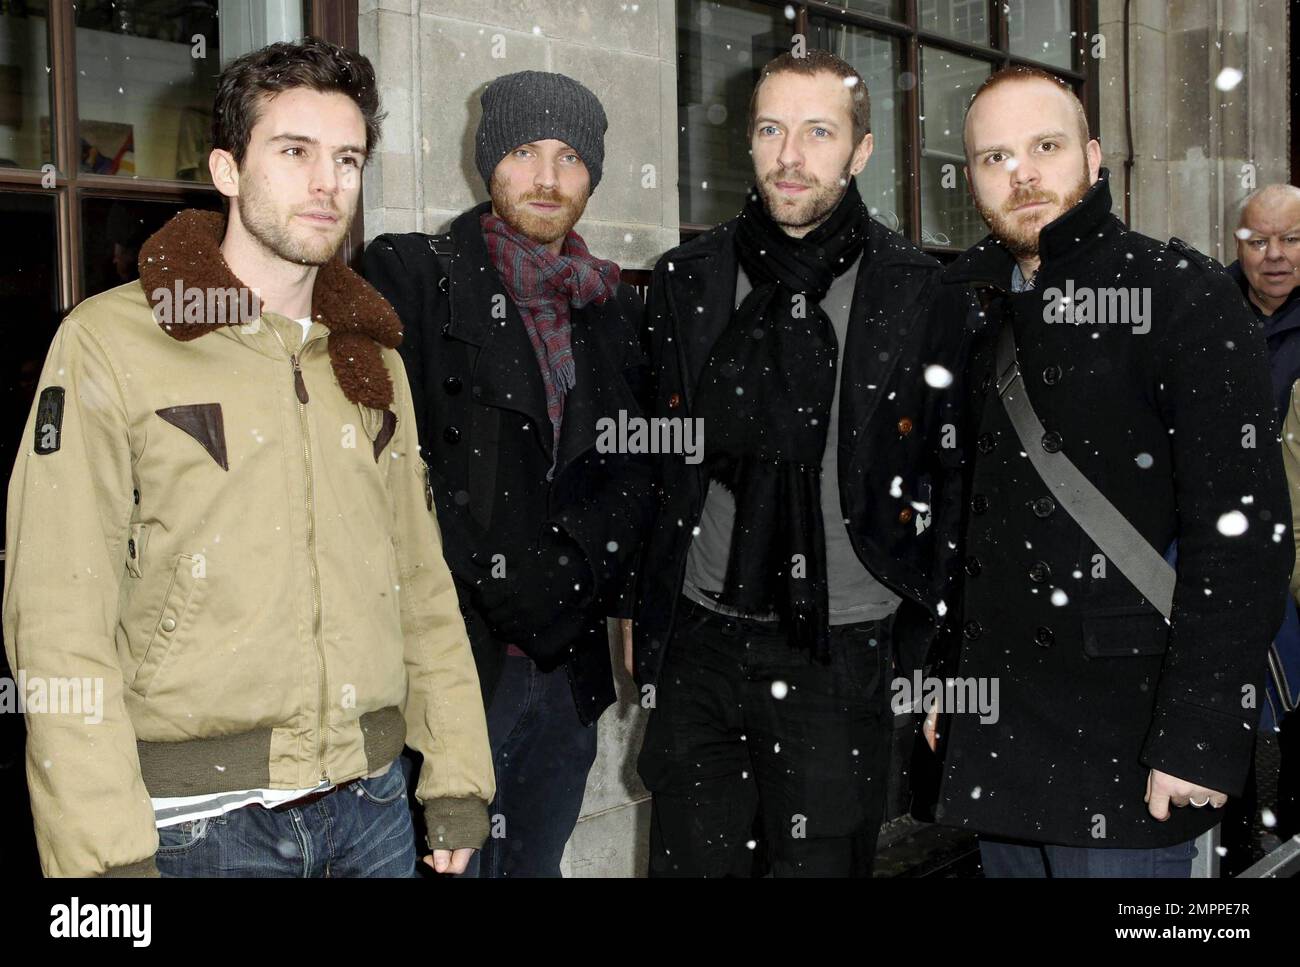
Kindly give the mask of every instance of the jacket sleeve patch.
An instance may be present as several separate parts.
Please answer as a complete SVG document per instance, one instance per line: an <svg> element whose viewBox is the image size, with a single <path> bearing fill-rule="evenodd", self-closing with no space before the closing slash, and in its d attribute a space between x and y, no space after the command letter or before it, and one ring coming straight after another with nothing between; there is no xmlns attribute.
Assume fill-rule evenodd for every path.
<svg viewBox="0 0 1300 967"><path fill-rule="evenodd" d="M155 411L162 419L185 432L203 446L221 468L229 471L222 410L220 403L204 403L183 405L164 408Z"/></svg>
<svg viewBox="0 0 1300 967"><path fill-rule="evenodd" d="M65 389L60 386L49 386L43 390L39 398L34 431L34 449L36 454L45 455L58 451L61 446L61 428L65 399Z"/></svg>

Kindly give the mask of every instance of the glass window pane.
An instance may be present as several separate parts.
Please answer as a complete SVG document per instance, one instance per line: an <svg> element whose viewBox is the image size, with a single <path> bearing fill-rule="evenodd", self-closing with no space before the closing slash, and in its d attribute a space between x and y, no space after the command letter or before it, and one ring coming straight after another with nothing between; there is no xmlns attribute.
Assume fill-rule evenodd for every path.
<svg viewBox="0 0 1300 967"><path fill-rule="evenodd" d="M0 234L0 305L5 309L2 318L4 351L0 354L4 402L0 417L0 466L6 480L13 466L46 353L59 319L59 283L56 198L54 193L0 192L0 222L5 228Z"/></svg>
<svg viewBox="0 0 1300 967"><path fill-rule="evenodd" d="M141 245L176 213L185 208L204 208L221 211L220 195L196 192L190 197L175 201L129 200L85 196L82 200L82 261L84 276L84 295L88 297L138 278L137 261Z"/></svg>
<svg viewBox="0 0 1300 967"><path fill-rule="evenodd" d="M890 228L906 234L908 201L904 101L899 85L901 54L899 41L862 29L835 23L821 18L811 18L810 23L810 46L831 51L851 64L862 76L870 96L873 153L864 170L857 177L858 188L872 215Z"/></svg>
<svg viewBox="0 0 1300 967"><path fill-rule="evenodd" d="M207 181L208 132L221 57L216 0L192 0L179 4L172 0L85 0L77 5L76 45L81 172L173 180Z"/></svg>
<svg viewBox="0 0 1300 967"><path fill-rule="evenodd" d="M988 15L988 0L918 0L918 22L921 29L932 31L953 38L984 46L990 45L990 33Z"/></svg>
<svg viewBox="0 0 1300 967"><path fill-rule="evenodd" d="M962 137L965 111L974 92L991 71L989 63L935 48L921 49L921 156L922 243L926 245L968 247L988 233L970 197L963 172L965 161Z"/></svg>
<svg viewBox="0 0 1300 967"><path fill-rule="evenodd" d="M51 78L49 63L47 0L5 0L0 6L0 167L37 169L54 159L47 145L51 108Z"/></svg>
<svg viewBox="0 0 1300 967"><path fill-rule="evenodd" d="M745 205L747 191L754 181L747 133L749 101L760 70L770 60L791 48L793 22L784 9L741 0L710 1L677 0L680 219L683 223L713 225L734 217Z"/></svg>
<svg viewBox="0 0 1300 967"><path fill-rule="evenodd" d="M1075 35L1071 0L1005 0L1009 49L1011 53L1067 69L1073 66L1072 53Z"/></svg>
<svg viewBox="0 0 1300 967"><path fill-rule="evenodd" d="M838 5L842 6L849 10L900 21L904 19L903 0L838 0Z"/></svg>

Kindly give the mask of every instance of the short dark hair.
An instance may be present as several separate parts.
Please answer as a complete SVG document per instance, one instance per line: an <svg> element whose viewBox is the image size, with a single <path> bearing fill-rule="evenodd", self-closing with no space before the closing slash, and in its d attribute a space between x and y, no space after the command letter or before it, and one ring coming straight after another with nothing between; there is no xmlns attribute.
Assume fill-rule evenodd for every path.
<svg viewBox="0 0 1300 967"><path fill-rule="evenodd" d="M837 55L822 49L807 50L804 56L797 57L791 52L783 53L764 66L751 96L747 134L751 139L754 131L758 93L763 83L771 76L781 73L793 73L810 76L820 72L827 72L844 80L851 100L853 142L855 147L870 130L870 101L868 89L859 72Z"/></svg>
<svg viewBox="0 0 1300 967"><path fill-rule="evenodd" d="M1013 82L1038 80L1048 82L1064 92L1073 101L1081 139L1081 145L1085 148L1091 138L1089 124L1086 111L1081 101L1071 85L1056 75L1036 67L1013 65L998 70L985 79L976 91L967 106L965 118L969 116L974 104L980 96L989 90ZM965 130L965 119L963 125L963 134ZM966 152L969 158L969 147Z"/></svg>
<svg viewBox="0 0 1300 967"><path fill-rule="evenodd" d="M380 137L380 126L383 119L373 66L365 56L321 39L310 37L299 43L279 42L245 54L228 65L221 73L214 104L211 133L212 147L230 151L238 165L243 162L253 129L259 117L261 98L296 88L307 88L323 93L343 93L355 102L365 121L367 154L371 152Z"/></svg>

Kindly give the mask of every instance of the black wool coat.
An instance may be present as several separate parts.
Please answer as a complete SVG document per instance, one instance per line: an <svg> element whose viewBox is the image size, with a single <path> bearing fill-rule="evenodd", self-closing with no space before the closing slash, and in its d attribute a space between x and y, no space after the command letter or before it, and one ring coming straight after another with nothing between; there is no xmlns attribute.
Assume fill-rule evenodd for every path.
<svg viewBox="0 0 1300 967"><path fill-rule="evenodd" d="M961 457L956 441L957 380L976 315L970 294L940 282L941 265L904 238L872 220L855 286L840 378L838 468L842 508L855 552L869 572L903 599L894 620L896 666L908 672L922 663L944 611L960 511ZM738 268L734 219L666 253L657 264L651 283L646 338L653 376L649 411L654 419L690 418L703 368L733 312ZM701 516L708 487L704 464L691 465L679 455L660 457L661 501L642 553L634 616L635 678L643 688L657 680L672 633L693 531Z"/></svg>
<svg viewBox="0 0 1300 967"><path fill-rule="evenodd" d="M995 722L968 711L941 718L945 759L936 816L941 822L996 836L1083 847L1155 848L1189 840L1222 819L1214 809L1174 808L1163 824L1151 818L1143 797L1151 768L1230 794L1240 794L1249 767L1269 644L1282 618L1292 563L1290 514L1262 334L1221 266L1176 239L1166 245L1126 229L1114 215L1105 171L1082 201L1040 232L1041 265L1032 291L1009 293L1014 258L988 237L948 268L945 279L965 291L973 287L987 314L972 348L963 436L969 458L962 553L965 576L950 674L998 686ZM1177 586L1168 624L1052 497L1025 455L997 392L994 349L998 331L1013 326L1025 390L1047 433L1028 445L1059 449L1163 553L1176 540ZM1124 288L1148 294L1148 316L1087 323L1045 322L1044 308L1072 285L1077 307L1084 288Z"/></svg>
<svg viewBox="0 0 1300 967"><path fill-rule="evenodd" d="M500 554L506 563L521 558L548 524L556 524L580 546L596 581L596 594L582 612L566 616L529 652L543 670L565 664L580 719L592 724L615 699L605 617L624 614L635 555L654 503L654 471L646 457L597 450L601 419L638 416L646 376L639 338L644 308L634 289L620 284L616 297L571 312L576 385L567 395L553 480L548 481L552 434L539 366L523 321L490 259L479 221L490 202L459 215L445 235L380 235L366 248L364 275L393 305L404 324L402 354L411 386L423 455L431 470L431 488L444 541L444 552L456 582L486 701L490 701L507 648L493 636L471 601L470 584Z"/></svg>

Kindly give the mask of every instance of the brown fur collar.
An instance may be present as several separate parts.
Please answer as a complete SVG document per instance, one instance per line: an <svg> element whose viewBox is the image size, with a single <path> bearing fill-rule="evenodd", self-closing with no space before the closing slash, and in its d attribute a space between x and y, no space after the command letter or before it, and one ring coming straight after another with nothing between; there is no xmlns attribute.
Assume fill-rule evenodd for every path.
<svg viewBox="0 0 1300 967"><path fill-rule="evenodd" d="M396 348L402 339L401 322L387 301L370 285L336 257L318 269L312 300L311 318L330 329L327 346L336 379L348 400L377 409L387 409L393 401L392 381L381 356L381 347ZM219 250L225 231L225 217L219 213L190 209L176 215L141 247L138 263L140 281L153 309L162 300L152 297L160 288L172 292L179 278L184 289L240 288L244 286L233 273ZM238 323L238 318L229 323L159 324L173 338L186 342L224 325Z"/></svg>

